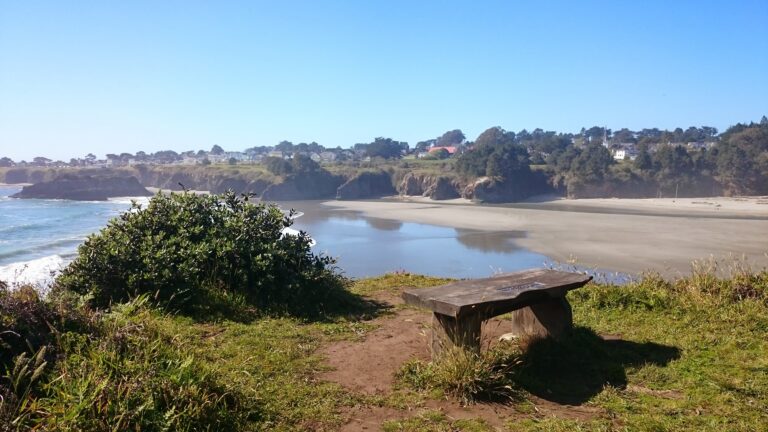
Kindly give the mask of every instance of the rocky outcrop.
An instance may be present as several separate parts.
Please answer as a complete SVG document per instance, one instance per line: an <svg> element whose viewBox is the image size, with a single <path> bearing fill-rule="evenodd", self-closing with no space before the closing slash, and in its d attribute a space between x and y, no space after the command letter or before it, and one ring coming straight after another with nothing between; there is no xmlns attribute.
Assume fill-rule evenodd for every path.
<svg viewBox="0 0 768 432"><path fill-rule="evenodd" d="M402 195L413 196L419 196L424 194L424 176L419 176L409 171L398 185L397 190L398 194Z"/></svg>
<svg viewBox="0 0 768 432"><path fill-rule="evenodd" d="M547 174L542 171L532 171L525 173L521 173L513 178L485 177L481 177L466 187L461 195L464 197L478 202L495 203L499 203L516 202L524 200L532 196L557 192L548 182Z"/></svg>
<svg viewBox="0 0 768 432"><path fill-rule="evenodd" d="M143 187L135 177L119 176L91 176L63 175L51 181L47 181L24 187L21 191L13 196L15 198L58 199L98 201L106 200L111 197L148 196L153 195Z"/></svg>
<svg viewBox="0 0 768 432"><path fill-rule="evenodd" d="M409 171L398 184L397 190L398 194L406 196L426 196L436 200L441 200L459 198L462 186L458 179L446 176L421 175L410 172Z"/></svg>
<svg viewBox="0 0 768 432"><path fill-rule="evenodd" d="M396 191L392 184L392 180L390 174L384 171L377 172L363 172L350 179L339 187L337 191L336 198L340 200L348 200L374 198L396 194Z"/></svg>
<svg viewBox="0 0 768 432"><path fill-rule="evenodd" d="M424 195L429 197L434 200L443 200L452 199L460 197L457 187L457 183L452 179L447 177L439 177L435 182L430 185L424 193Z"/></svg>
<svg viewBox="0 0 768 432"><path fill-rule="evenodd" d="M213 193L222 193L228 190L232 190L236 193L247 193L261 195L272 182L267 179L255 177L238 172L219 172L212 170L207 172L199 169L192 169L187 171L164 169L150 169L146 167L139 167L136 171L141 182L146 185L166 190L180 190L184 188L194 190L209 191Z"/></svg>
<svg viewBox="0 0 768 432"><path fill-rule="evenodd" d="M522 200L531 195L522 188L510 182L488 177L481 177L465 188L462 194L463 197L474 201L488 203L494 203L513 202Z"/></svg>
<svg viewBox="0 0 768 432"><path fill-rule="evenodd" d="M261 198L266 201L279 201L298 200L321 199L332 198L336 196L337 190L344 180L341 176L333 175L326 171L322 170L313 172L296 175L286 178L283 182L269 185L264 191Z"/></svg>

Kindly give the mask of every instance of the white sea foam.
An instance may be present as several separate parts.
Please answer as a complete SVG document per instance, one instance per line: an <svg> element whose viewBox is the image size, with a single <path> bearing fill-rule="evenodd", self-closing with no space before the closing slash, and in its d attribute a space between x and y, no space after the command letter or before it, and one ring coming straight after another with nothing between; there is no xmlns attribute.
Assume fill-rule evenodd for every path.
<svg viewBox="0 0 768 432"><path fill-rule="evenodd" d="M11 289L23 285L31 285L36 287L41 294L46 294L51 284L56 276L63 268L67 261L61 255L52 255L28 261L14 263L0 267L0 280L7 282Z"/></svg>
<svg viewBox="0 0 768 432"><path fill-rule="evenodd" d="M283 235L288 235L299 236L300 232L301 231L291 228L283 228L281 231ZM314 247L316 245L316 241L314 239L310 238L310 247Z"/></svg>
<svg viewBox="0 0 768 432"><path fill-rule="evenodd" d="M108 198L108 201L113 203L120 204L131 205L133 201L146 206L149 202L152 197L140 196L138 197L118 197Z"/></svg>

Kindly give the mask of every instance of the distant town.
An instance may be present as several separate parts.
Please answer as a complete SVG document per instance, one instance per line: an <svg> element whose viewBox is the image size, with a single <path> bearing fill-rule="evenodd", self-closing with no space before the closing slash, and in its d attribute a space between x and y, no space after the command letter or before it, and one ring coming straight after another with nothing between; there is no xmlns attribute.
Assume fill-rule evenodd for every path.
<svg viewBox="0 0 768 432"><path fill-rule="evenodd" d="M267 157L291 159L296 155L306 156L319 163L354 161L370 161L372 157L419 159L446 159L458 156L473 149L475 142L467 140L462 131L457 129L445 133L439 137L419 142L414 146L387 138L376 138L373 142L356 144L350 148L327 148L315 142L295 144L289 141L283 141L273 146L256 146L240 151L230 151L214 144L210 150L192 150L180 152L169 150L148 153L141 151L134 153L107 154L102 160L92 153L66 161L50 159L44 156L38 156L29 161L15 161L7 157L0 157L0 167L100 167L109 168L142 165L162 165L259 164ZM583 128L578 134L560 133L536 129L531 132L524 130L517 133L511 132L517 142L525 145L533 163L544 163L555 148L570 145L580 148L592 143L599 143L611 151L613 158L618 161L636 159L642 148L653 154L660 146L682 147L691 151L713 148L719 141L718 130L713 127L704 126L670 131L655 128L632 131L626 128L615 131L602 127ZM388 150L370 151L379 147L398 148L398 153ZM558 142L554 147L549 143Z"/></svg>

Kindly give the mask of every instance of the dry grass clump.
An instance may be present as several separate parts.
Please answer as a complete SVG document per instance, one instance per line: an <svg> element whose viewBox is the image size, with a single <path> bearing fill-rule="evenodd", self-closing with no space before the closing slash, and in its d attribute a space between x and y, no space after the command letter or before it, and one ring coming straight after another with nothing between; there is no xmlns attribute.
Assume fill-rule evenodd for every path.
<svg viewBox="0 0 768 432"><path fill-rule="evenodd" d="M684 292L698 298L707 297L726 302L730 302L746 300L754 300L768 302L768 268L760 271L754 271L746 260L736 258L723 261L710 257L709 259L694 261L692 265L692 271L689 277L678 279L673 285L676 290Z"/></svg>
<svg viewBox="0 0 768 432"><path fill-rule="evenodd" d="M435 362L426 363L416 360L407 362L397 374L400 380L419 390L439 389L467 404L478 401L507 400L516 398L520 393L514 384L516 367L521 363L519 350L507 346L494 348L482 353L478 353L458 348L446 349Z"/></svg>

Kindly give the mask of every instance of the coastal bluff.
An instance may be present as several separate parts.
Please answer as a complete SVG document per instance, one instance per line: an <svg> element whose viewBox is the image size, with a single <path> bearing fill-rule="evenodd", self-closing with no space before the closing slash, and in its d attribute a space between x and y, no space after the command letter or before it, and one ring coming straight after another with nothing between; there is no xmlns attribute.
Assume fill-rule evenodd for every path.
<svg viewBox="0 0 768 432"><path fill-rule="evenodd" d="M104 201L111 197L140 196L149 196L153 195L133 176L96 176L65 174L50 180L23 187L21 191L13 195L12 198L31 199L61 199L87 201Z"/></svg>

